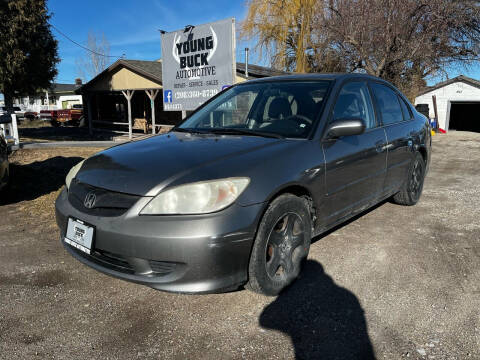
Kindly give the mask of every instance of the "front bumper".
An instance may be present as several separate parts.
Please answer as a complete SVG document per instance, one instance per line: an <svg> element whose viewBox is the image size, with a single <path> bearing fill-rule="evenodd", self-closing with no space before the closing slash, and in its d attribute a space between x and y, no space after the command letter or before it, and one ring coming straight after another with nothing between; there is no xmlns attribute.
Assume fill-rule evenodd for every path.
<svg viewBox="0 0 480 360"><path fill-rule="evenodd" d="M67 192L64 188L56 201L56 217L64 246L75 258L87 265L106 274L161 290L188 293L202 293L228 291L236 288L246 282L249 257L258 221L264 204L258 204L245 207L235 204L222 211L212 214L185 216L138 216L139 212L151 198L142 198L123 215L114 217L102 217L85 214L73 207L67 199ZM63 242L69 217L79 219L96 227L92 246L92 255L86 254Z"/></svg>

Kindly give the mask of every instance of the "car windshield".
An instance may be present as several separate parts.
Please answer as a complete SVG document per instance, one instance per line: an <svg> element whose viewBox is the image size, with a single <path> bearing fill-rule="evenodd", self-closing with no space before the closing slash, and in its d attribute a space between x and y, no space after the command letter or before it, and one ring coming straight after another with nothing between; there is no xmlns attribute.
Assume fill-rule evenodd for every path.
<svg viewBox="0 0 480 360"><path fill-rule="evenodd" d="M297 82L289 81L277 82L279 81L237 85L227 90L193 114L174 130L223 134L236 134L258 136L299 138L306 138L309 134L319 116L330 82L326 81L301 81Z"/></svg>

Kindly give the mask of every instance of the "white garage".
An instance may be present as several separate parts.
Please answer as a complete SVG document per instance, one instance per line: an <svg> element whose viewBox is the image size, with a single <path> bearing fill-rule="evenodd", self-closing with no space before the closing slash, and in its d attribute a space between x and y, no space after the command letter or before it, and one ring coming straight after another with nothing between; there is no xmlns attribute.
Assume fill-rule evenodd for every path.
<svg viewBox="0 0 480 360"><path fill-rule="evenodd" d="M450 130L456 130L480 132L480 81L461 75L457 77L437 84L424 90L415 100L415 105L424 104L428 104L429 110L429 118L435 118L432 95L436 97L439 127L442 132L446 132Z"/></svg>

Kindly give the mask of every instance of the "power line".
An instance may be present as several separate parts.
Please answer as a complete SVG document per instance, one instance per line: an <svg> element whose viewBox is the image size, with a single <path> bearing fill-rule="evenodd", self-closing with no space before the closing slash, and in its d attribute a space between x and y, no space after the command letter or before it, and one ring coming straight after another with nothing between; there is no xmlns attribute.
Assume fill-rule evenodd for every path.
<svg viewBox="0 0 480 360"><path fill-rule="evenodd" d="M51 26L60 34L68 40L80 47L90 52L99 56L107 57L112 58L121 58L125 56L125 54L120 55L122 56L111 55L107 55L99 53L95 51L84 46L70 38L70 37L61 31L54 25L50 23Z"/></svg>

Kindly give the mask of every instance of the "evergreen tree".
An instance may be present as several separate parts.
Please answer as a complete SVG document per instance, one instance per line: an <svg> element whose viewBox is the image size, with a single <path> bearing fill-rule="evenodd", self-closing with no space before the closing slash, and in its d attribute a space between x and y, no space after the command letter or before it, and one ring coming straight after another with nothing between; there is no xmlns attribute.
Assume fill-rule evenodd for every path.
<svg viewBox="0 0 480 360"><path fill-rule="evenodd" d="M33 94L40 89L47 89L57 73L56 65L59 61L58 54L58 45L51 32L48 21L50 17L46 4L46 0L0 0L0 92L4 94L6 108L11 108L14 96Z"/></svg>

